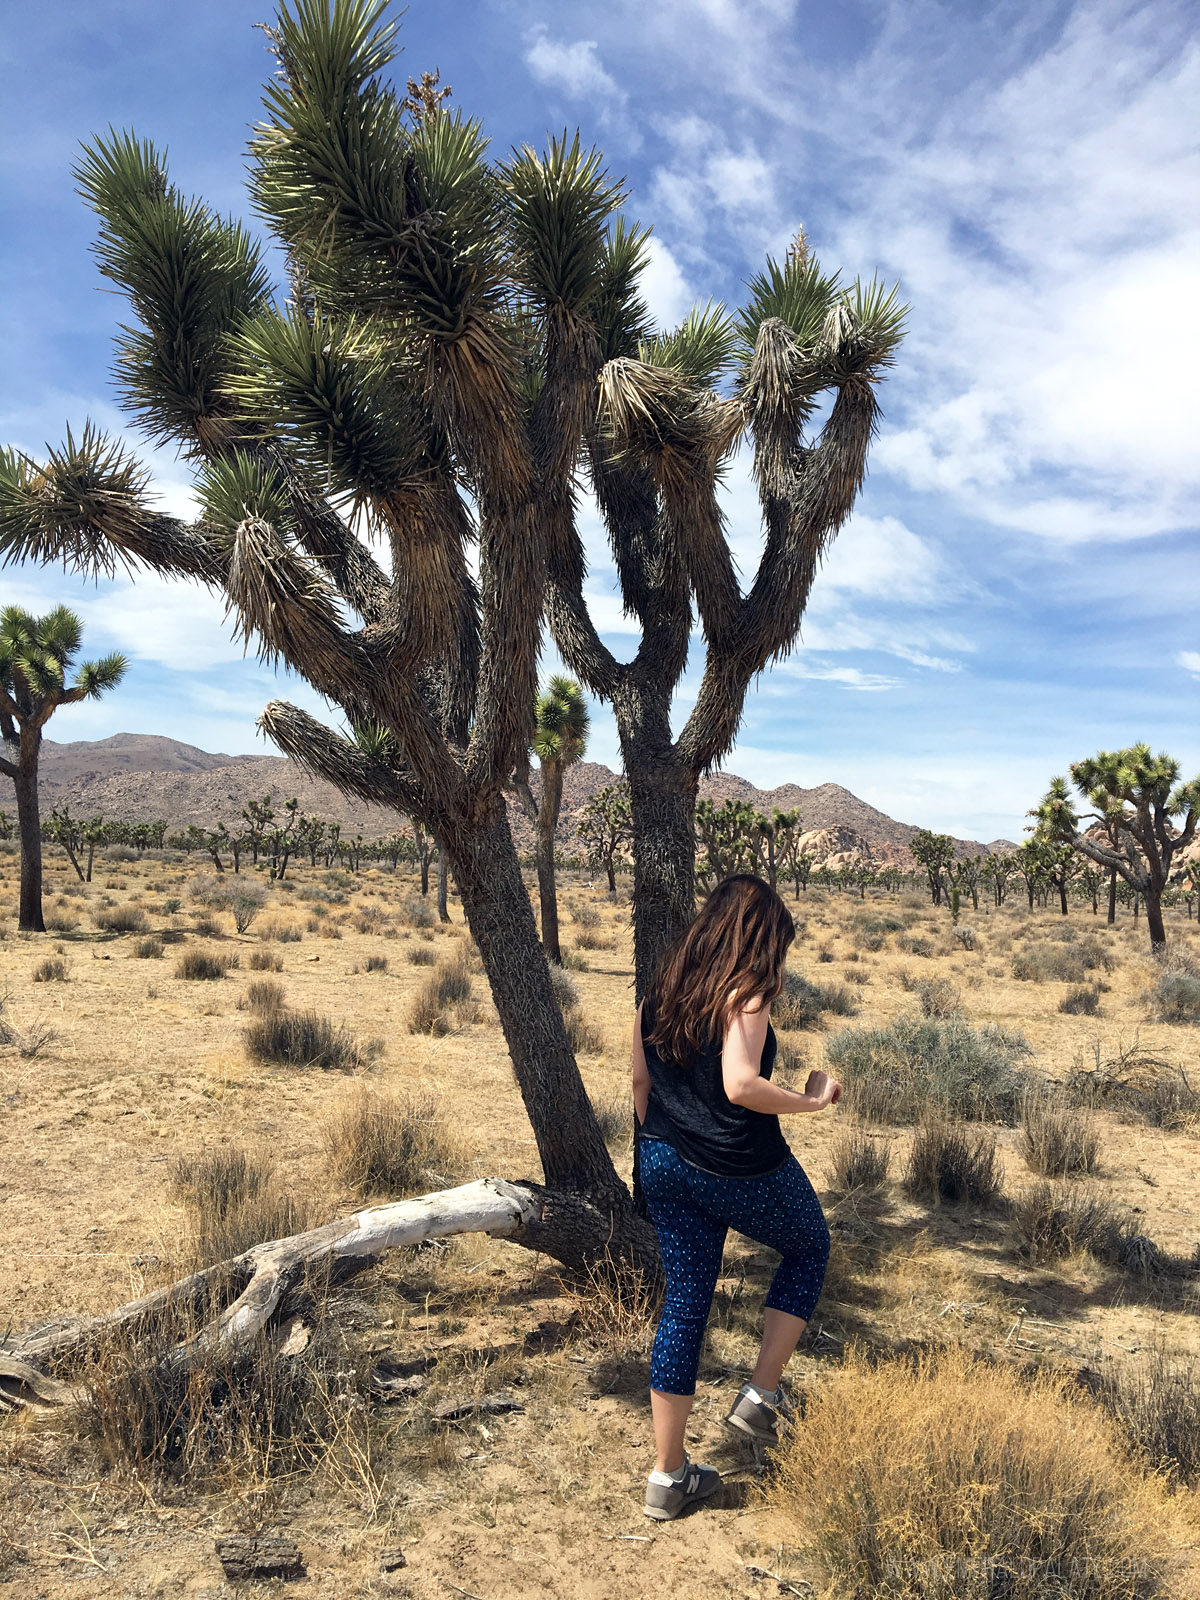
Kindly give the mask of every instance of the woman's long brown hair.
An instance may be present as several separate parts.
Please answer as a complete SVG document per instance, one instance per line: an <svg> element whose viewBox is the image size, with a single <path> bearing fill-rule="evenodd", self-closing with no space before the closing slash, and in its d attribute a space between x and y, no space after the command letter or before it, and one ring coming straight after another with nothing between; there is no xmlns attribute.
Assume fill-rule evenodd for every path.
<svg viewBox="0 0 1200 1600"><path fill-rule="evenodd" d="M768 1005L783 989L787 950L795 937L794 920L780 896L758 877L740 874L728 877L717 885L690 926L673 942L661 962L653 987L654 1015L647 1039L664 1058L686 1066L707 1041L722 1041L735 1012L756 1001Z"/></svg>

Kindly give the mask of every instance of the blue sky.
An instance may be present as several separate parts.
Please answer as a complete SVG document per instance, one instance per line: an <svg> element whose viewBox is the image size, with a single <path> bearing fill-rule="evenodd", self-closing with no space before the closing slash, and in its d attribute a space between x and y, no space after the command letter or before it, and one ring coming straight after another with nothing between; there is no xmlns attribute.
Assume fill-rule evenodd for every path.
<svg viewBox="0 0 1200 1600"><path fill-rule="evenodd" d="M898 280L912 308L909 338L883 394L885 417L858 510L837 541L814 590L801 647L759 682L728 768L762 784L840 782L894 816L982 839L1019 837L1024 811L1070 759L1144 737L1200 770L1200 562L1196 562L1200 251L1200 23L1189 4L994 0L988 5L802 0L410 0L398 74L439 67L458 104L483 118L498 150L577 124L632 186L631 213L655 227L647 295L664 325L710 294L736 305L746 278L802 224L823 263ZM109 380L110 338L124 306L102 288L88 249L93 229L68 171L79 142L113 123L168 146L175 182L243 215L242 155L269 63L254 23L268 16L265 0L213 0L187 7L144 0L54 0L8 12L0 42L3 79L0 437L34 454L88 417L121 431ZM85 615L90 650L124 649L134 660L126 683L105 701L62 712L49 731L58 739L153 731L233 753L264 749L253 718L279 692L321 710L312 693L243 658L217 600L194 587L147 580L89 587L54 570L6 570L3 599L38 607L65 600ZM743 573L752 572L760 529L748 477L740 460L731 471L726 506ZM592 513L592 597L615 648L630 651ZM166 508L188 512L186 470L137 441ZM598 709L591 754L617 765L612 719Z"/></svg>

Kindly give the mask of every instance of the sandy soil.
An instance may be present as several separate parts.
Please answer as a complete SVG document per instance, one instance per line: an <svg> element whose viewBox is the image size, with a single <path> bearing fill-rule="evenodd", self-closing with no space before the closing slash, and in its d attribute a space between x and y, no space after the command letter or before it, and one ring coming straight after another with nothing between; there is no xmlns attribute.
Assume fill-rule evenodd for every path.
<svg viewBox="0 0 1200 1600"><path fill-rule="evenodd" d="M305 1551L310 1597L472 1595L487 1600L624 1600L647 1594L705 1597L787 1592L758 1572L821 1583L816 1563L763 1501L754 1455L720 1427L720 1415L752 1358L756 1308L771 1264L745 1241L730 1247L696 1405L693 1452L728 1474L722 1504L669 1526L647 1523L639 1506L649 1459L645 1324L602 1315L543 1261L502 1242L470 1240L392 1260L335 1296L330 1317L359 1354L432 1362L424 1406L378 1407L373 1462L355 1464L348 1449L317 1473L223 1483L203 1493L121 1480L100 1470L60 1413L0 1419L0 1596L215 1596L226 1592L212 1539L226 1529L286 1531ZM450 928L414 929L405 910L415 886L384 871L348 878L300 867L244 937L220 914L216 936L198 935L188 885L200 865L103 862L83 895L66 863L49 864L46 908L78 927L28 939L15 934L16 859L0 855L0 910L10 931L0 947L9 1019L22 1041L52 1031L36 1054L0 1050L4 1135L0 1179L0 1331L116 1304L165 1278L183 1257L184 1213L170 1186L177 1156L232 1141L271 1151L287 1182L329 1217L354 1206L326 1177L322 1125L361 1079L381 1087L430 1090L443 1097L470 1146L463 1175L538 1175L536 1152L483 980L475 979L479 1019L442 1038L409 1034L404 1021L412 993L429 971L404 959L420 943L443 955L464 937L457 905ZM936 1336L1081 1366L1136 1360L1153 1348L1197 1352L1196 1302L1162 1296L1082 1259L1053 1270L1023 1264L1002 1216L912 1205L895 1183L881 1208L839 1201L828 1185L828 1146L844 1118L834 1112L788 1127L795 1150L822 1194L836 1239L829 1281L792 1376L812 1384L852 1337L883 1345ZM915 1008L900 973L950 978L970 1020L1022 1029L1038 1072L1057 1080L1132 1041L1186 1070L1197 1066L1198 1030L1147 1021L1148 951L1143 924L1095 929L1116 957L1098 1018L1058 1013L1067 985L1014 980L1011 956L1030 931L1023 904L967 916L979 932L974 953L951 938L948 917L911 896L879 905L910 925L872 953L855 930L856 900L812 892L797 908L805 924L792 964L819 981L847 983L860 1010L828 1028L870 1026ZM1142 1229L1164 1249L1188 1257L1200 1239L1200 1140L1101 1113L1103 1192L1137 1209ZM590 1092L603 1099L624 1093L632 977L627 905L572 880L563 889L566 942L601 943L572 976L600 1048L580 1061ZM377 1058L356 1074L266 1069L248 1060L242 1042L249 953L267 947L279 956L289 1006L314 1008L349 1027ZM143 906L150 926L186 929L186 943L141 960L137 935L99 936L90 916L105 901ZM487 1394L506 1386L523 1409L430 1429L427 1408L439 1396ZM173 975L181 948L238 952L242 963L219 982L189 982ZM1008 1193L1033 1180L1013 1129L998 1129ZM402 1544L409 1564L389 1578L379 1574L379 1549ZM33 983L34 968L61 950L67 981ZM820 1062L825 1034L805 1031L791 1040L812 1065ZM272 924L297 927L298 943L262 939ZM572 923L571 907L596 910L598 928ZM1176 922L1176 940L1195 949L1197 928ZM898 948L910 936L929 940L931 956ZM362 971L367 955L387 956L386 972ZM909 1133L893 1134L897 1174ZM1039 909L1032 922L1049 930L1061 919ZM1091 932L1091 913L1075 906L1071 920Z"/></svg>

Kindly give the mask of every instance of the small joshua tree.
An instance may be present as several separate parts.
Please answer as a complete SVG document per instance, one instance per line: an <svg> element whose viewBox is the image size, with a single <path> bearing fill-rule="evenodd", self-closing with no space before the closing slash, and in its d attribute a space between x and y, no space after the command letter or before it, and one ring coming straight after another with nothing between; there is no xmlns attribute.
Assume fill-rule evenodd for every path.
<svg viewBox="0 0 1200 1600"><path fill-rule="evenodd" d="M0 758L0 770L14 781L21 852L19 928L24 931L44 931L42 903L42 846L38 792L38 769L44 725L59 707L102 695L119 683L128 665L125 657L115 652L99 660L82 664L73 683L67 683L82 641L82 622L72 611L61 605L40 618L14 605L0 611L0 726L7 758Z"/></svg>
<svg viewBox="0 0 1200 1600"><path fill-rule="evenodd" d="M554 851L566 769L584 757L591 718L580 685L565 676L555 675L537 702L532 748L540 764L541 791L536 804L526 780L519 781L516 788L535 827L542 944L548 959L560 966L562 961L559 937Z"/></svg>
<svg viewBox="0 0 1200 1600"><path fill-rule="evenodd" d="M1077 813L1066 778L1056 777L1039 807L1030 813L1038 819L1037 833L1047 840L1069 846L1080 855L1120 876L1144 902L1152 951L1165 952L1167 940L1162 912L1162 896L1170 880L1173 864L1193 842L1200 814L1200 777L1181 781L1179 761L1166 754L1152 755L1149 744L1142 743L1114 752L1105 752L1071 765L1071 782L1093 809ZM1092 823L1082 833L1080 822Z"/></svg>

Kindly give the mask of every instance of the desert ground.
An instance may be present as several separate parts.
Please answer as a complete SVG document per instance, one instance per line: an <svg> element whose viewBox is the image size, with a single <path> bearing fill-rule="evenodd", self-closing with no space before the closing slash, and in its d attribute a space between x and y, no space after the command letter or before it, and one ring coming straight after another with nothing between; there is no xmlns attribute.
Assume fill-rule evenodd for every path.
<svg viewBox="0 0 1200 1600"><path fill-rule="evenodd" d="M384 1594L506 1600L835 1594L829 1552L776 1474L719 1421L750 1366L769 1253L731 1238L707 1343L689 1448L727 1475L720 1502L670 1525L647 1522L640 1503L651 1460L646 1377L653 1316L628 1293L581 1281L512 1242L469 1237L403 1252L319 1299L313 1343L337 1356L306 1400L305 1441L228 1441L203 1472L142 1461L95 1427L95 1408L21 1406L0 1417L0 1596L216 1596L230 1592L213 1549L223 1533L284 1534L301 1546L308 1575L296 1591L320 1600ZM61 1316L101 1312L188 1271L206 1221L188 1176L200 1158L243 1150L259 1174L263 1216L303 1225L344 1215L374 1198L337 1163L337 1118L368 1095L422 1105L438 1126L415 1193L480 1176L539 1177L537 1155L499 1029L455 899L443 926L404 869L349 872L295 865L241 935L228 912L204 905L213 869L193 859L98 859L91 885L48 851L45 935L15 933L18 861L0 855L5 1041L0 1057L4 1134L0 1181L0 1336ZM781 1031L785 1071L801 1078L840 1034L925 1014L1021 1032L1030 1076L1062 1093L1081 1071L1136 1086L1072 1111L1098 1141L1093 1171L1070 1180L1123 1212L1175 1271L1133 1271L1081 1249L1049 1261L1025 1250L1014 1204L1036 1183L1019 1120L971 1124L996 1139L1001 1195L986 1205L914 1198L900 1181L915 1127L856 1121L851 1077L845 1106L785 1124L793 1148L821 1194L835 1243L825 1292L789 1374L798 1395L842 1394L847 1351L885 1353L956 1343L1004 1370L1066 1374L1068 1417L1102 1417L1088 1387L1165 1361L1184 1371L1199 1351L1200 1280L1187 1269L1200 1243L1200 1127L1184 1091L1178 1115L1145 1110L1136 1083L1198 1084L1197 1027L1154 1020L1146 927L1122 910L1115 928L1073 903L1070 932L1102 949L1095 1015L1058 1010L1074 983L1047 974L1036 952L1062 945L1063 918L1013 895L1002 909L962 910L966 938L919 892L860 898L813 889L799 897L791 969L837 994L813 1025ZM566 872L560 902L582 1070L624 1175L630 1171L628 1041L633 1008L629 894ZM246 1049L255 1017L280 1005L330 1020L349 1053L340 1068L261 1064ZM1158 1476L1148 1512L1177 1557L1174 1577L1144 1594L1200 1595L1200 1521L1194 1489ZM888 1180L868 1194L840 1182L838 1142L857 1129L859 1140L891 1147ZM456 963L470 987L423 1032L409 1031L414 1000L433 974ZM1177 910L1170 915L1175 951L1200 956L1200 930ZM225 975L204 980L177 975L187 952L212 954ZM1120 1457L1127 1439L1105 1411L1103 1448ZM383 1573L379 1553L399 1547L406 1565ZM367 1374L400 1375L386 1400Z"/></svg>

